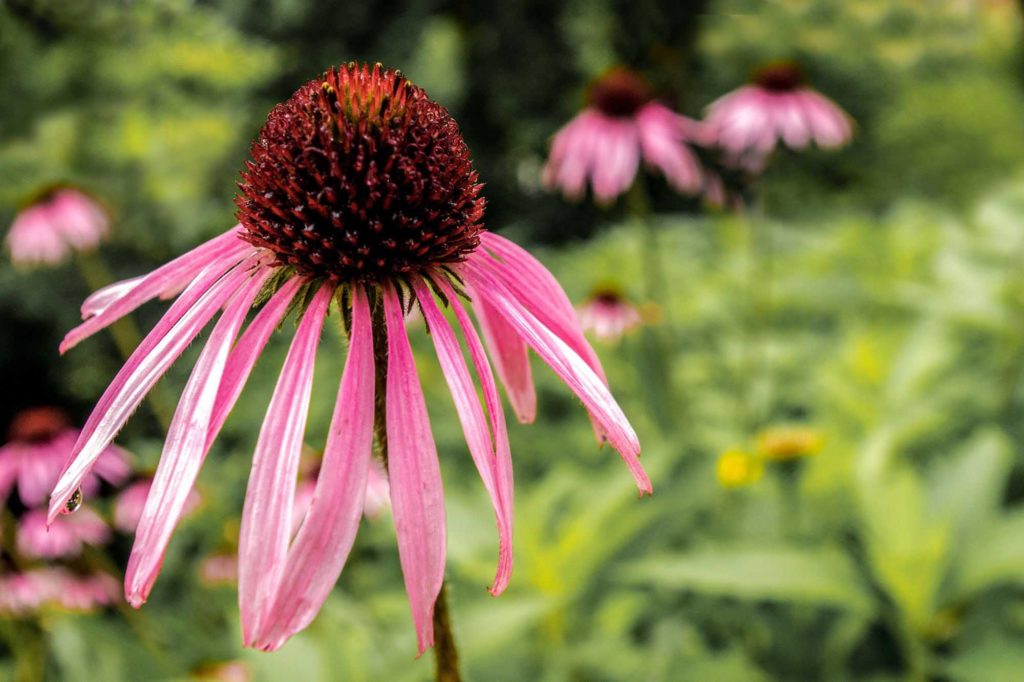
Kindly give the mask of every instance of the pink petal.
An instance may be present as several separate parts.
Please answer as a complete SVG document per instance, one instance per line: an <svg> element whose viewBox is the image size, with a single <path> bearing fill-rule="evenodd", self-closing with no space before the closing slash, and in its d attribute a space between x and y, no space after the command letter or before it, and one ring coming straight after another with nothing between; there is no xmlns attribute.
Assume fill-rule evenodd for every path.
<svg viewBox="0 0 1024 682"><path fill-rule="evenodd" d="M518 335L490 305L480 300L474 299L473 306L497 369L499 377L520 423L532 423L536 416L536 393L533 381L527 346Z"/></svg>
<svg viewBox="0 0 1024 682"><path fill-rule="evenodd" d="M144 303L171 290L178 289L205 269L226 269L227 263L233 260L239 260L244 252L253 248L237 237L238 225L227 232L207 242L153 271L132 287L126 286L124 281L120 283L123 296L115 301L103 300L104 306L100 309L95 298L83 308L83 314L96 313L66 335L60 346L60 352L64 353L82 340L92 335L133 311ZM108 299L110 286L100 290L105 293L99 298Z"/></svg>
<svg viewBox="0 0 1024 682"><path fill-rule="evenodd" d="M507 583L511 559L510 501L503 499L503 494L507 491L499 487L497 481L497 462L489 424L482 407L458 340L437 304L427 284L421 278L413 279L413 285L435 346L437 356L451 393L471 455L494 507L501 539L498 577L494 580L499 593ZM457 303L457 299L449 299L454 307Z"/></svg>
<svg viewBox="0 0 1024 682"><path fill-rule="evenodd" d="M275 293L254 318L232 350L225 368L210 422L206 446L207 451L217 436L241 392L258 358L272 334L279 324L303 281L301 277L292 277Z"/></svg>
<svg viewBox="0 0 1024 682"><path fill-rule="evenodd" d="M595 196L599 202L609 203L629 188L635 178L639 166L640 150L635 123L631 120L606 119L602 123L600 138L597 142L592 173L592 185Z"/></svg>
<svg viewBox="0 0 1024 682"><path fill-rule="evenodd" d="M272 608L266 613L256 640L256 646L266 650L277 649L291 636L308 625L320 609L340 575L355 539L363 508L372 453L374 418L374 362L372 329L366 295L361 287L352 287L352 326L348 356L340 386L319 476L309 510L288 555L287 566L279 584Z"/></svg>
<svg viewBox="0 0 1024 682"><path fill-rule="evenodd" d="M465 269L469 282L478 296L484 296L523 337L527 343L560 377L577 395L606 432L609 442L619 451L634 477L642 493L651 493L651 484L638 459L640 447L635 433L605 384L571 348L536 318L509 290L505 285L480 263L481 258L467 261Z"/></svg>
<svg viewBox="0 0 1024 682"><path fill-rule="evenodd" d="M133 606L138 607L145 602L159 572L169 540L185 508L207 451L207 435L213 408L230 349L256 296L271 271L266 270L245 283L233 298L213 330L195 365L180 400L166 438L162 454L137 525L135 539L125 577L125 597Z"/></svg>
<svg viewBox="0 0 1024 682"><path fill-rule="evenodd" d="M482 344L471 321L450 284L445 278L437 281L446 297L460 325L463 335L467 342L477 375L480 380L495 442L494 473L500 504L499 529L499 567L494 583L489 590L496 596L503 592L510 578L513 560L512 556L513 508L514 500L512 462L505 418L494 377Z"/></svg>
<svg viewBox="0 0 1024 682"><path fill-rule="evenodd" d="M388 340L388 356L386 405L389 481L400 559L417 635L419 654L434 644L432 617L435 603L443 581L446 549L446 526L442 484L436 449L416 368L406 334L401 304L393 287L382 288Z"/></svg>
<svg viewBox="0 0 1024 682"><path fill-rule="evenodd" d="M641 149L646 163L655 167L663 172L671 185L678 191L685 193L696 193L702 187L702 173L700 165L695 156L685 141L685 133L686 119L658 103L649 103L637 114L637 127Z"/></svg>
<svg viewBox="0 0 1024 682"><path fill-rule="evenodd" d="M84 426L68 464L51 496L49 517L52 521L89 471L94 463L151 389L186 347L250 275L244 264L239 264L210 285L201 277L189 287L134 352L108 387ZM195 301L186 310L178 309L181 301Z"/></svg>
<svg viewBox="0 0 1024 682"><path fill-rule="evenodd" d="M258 438L247 488L239 536L239 602L242 618L243 639L245 646L253 646L261 624L267 616L285 565L291 532L291 515L298 468L312 388L315 355L324 321L333 291L333 285L322 285L301 319L269 406Z"/></svg>

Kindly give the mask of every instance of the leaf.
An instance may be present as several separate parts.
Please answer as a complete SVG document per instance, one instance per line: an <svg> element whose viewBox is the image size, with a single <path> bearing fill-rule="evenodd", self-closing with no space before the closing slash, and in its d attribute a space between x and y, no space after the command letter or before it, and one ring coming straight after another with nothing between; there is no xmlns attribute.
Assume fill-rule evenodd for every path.
<svg viewBox="0 0 1024 682"><path fill-rule="evenodd" d="M954 594L960 598L966 599L999 584L1011 584L1024 585L1024 510L1017 510L979 530L974 541L970 543L952 580Z"/></svg>
<svg viewBox="0 0 1024 682"><path fill-rule="evenodd" d="M649 583L657 587L689 590L701 593L745 599L809 604L841 608L864 613L872 611L873 602L854 564L846 555L835 549L825 547L814 549L778 548L751 549L729 548L706 550L686 555L665 555L632 563L622 573L627 581L637 583Z"/></svg>

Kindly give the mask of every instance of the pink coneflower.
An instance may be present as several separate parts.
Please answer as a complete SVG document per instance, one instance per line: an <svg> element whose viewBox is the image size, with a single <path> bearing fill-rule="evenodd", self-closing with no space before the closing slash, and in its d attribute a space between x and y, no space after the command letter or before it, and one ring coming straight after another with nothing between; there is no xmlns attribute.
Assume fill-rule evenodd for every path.
<svg viewBox="0 0 1024 682"><path fill-rule="evenodd" d="M153 298L180 291L171 308L131 356L98 403L51 498L51 518L55 518L103 450L159 378L217 313L223 311L206 341L177 408L138 528L126 575L126 597L141 606L151 590L168 543L203 460L270 336L290 309L298 312L298 326L257 440L239 537L239 597L245 645L274 650L313 619L342 571L362 515L375 428L386 456L398 549L421 652L433 643L432 613L444 578L446 522L438 458L403 318L410 305L420 306L461 420L472 457L494 505L499 532L499 567L491 592L504 590L511 570L512 474L504 416L487 356L462 301L469 293L499 374L521 419L534 418L535 398L527 357L528 346L547 362L583 401L603 438L620 451L644 493L651 485L638 460L639 446L633 430L609 392L597 357L584 338L567 297L549 272L523 249L482 228L484 201L464 140L450 114L397 72L349 64L309 82L273 110L253 146L240 183L239 225L143 277L110 287L91 298L84 323L69 333L61 346L64 351ZM333 304L348 332L348 354L314 495L296 537L291 537L296 480L312 386L314 359L325 318ZM441 309L450 308L466 343L485 399L482 406L459 340ZM252 306L261 308L240 335Z"/></svg>
<svg viewBox="0 0 1024 682"><path fill-rule="evenodd" d="M118 496L114 508L113 523L114 527L123 532L128 533L134 532L141 517L152 483L151 479L144 479L134 483L123 490ZM182 511L182 515L187 515L199 505L201 497L194 489L187 498Z"/></svg>
<svg viewBox="0 0 1024 682"><path fill-rule="evenodd" d="M59 187L45 192L34 202L17 215L6 238L12 259L17 264L29 265L42 264L57 264L65 260L71 252L93 249L106 235L109 228L109 218L97 202L78 190L65 187Z"/></svg>
<svg viewBox="0 0 1024 682"><path fill-rule="evenodd" d="M221 552L205 557L200 564L199 575L201 580L210 585L236 583L238 579L238 558L236 554Z"/></svg>
<svg viewBox="0 0 1024 682"><path fill-rule="evenodd" d="M15 486L22 505L31 508L43 505L73 451L80 432L69 426L66 416L59 409L51 407L36 407L21 411L11 423L8 432L8 442L0 448L0 500L5 500ZM130 470L124 451L108 442L98 455L94 466L82 480L81 495L89 496L95 493L102 479L116 486L128 477Z"/></svg>
<svg viewBox="0 0 1024 682"><path fill-rule="evenodd" d="M17 546L20 553L30 558L51 559L78 556L86 544L96 546L106 544L110 539L110 530L107 524L99 515L87 508L82 508L75 514L62 517L48 525L46 512L42 509L28 511L18 520L17 539Z"/></svg>
<svg viewBox="0 0 1024 682"><path fill-rule="evenodd" d="M687 143L696 138L699 124L655 101L648 85L637 75L626 69L619 68L610 71L591 86L587 106L555 135L548 161L543 171L543 182L547 187L560 190L569 198L575 200L582 198L589 180L596 200L603 203L611 202L632 185L642 159L649 167L659 170L677 191L689 194L700 192L703 174L699 162Z"/></svg>
<svg viewBox="0 0 1024 682"><path fill-rule="evenodd" d="M803 149L813 142L823 148L835 148L846 144L851 138L852 128L849 116L832 101L805 84L803 73L797 65L786 62L768 65L755 72L751 83L725 95L709 105L705 121L707 140L722 148L733 161L744 167L757 168L780 142L794 149Z"/></svg>
<svg viewBox="0 0 1024 682"><path fill-rule="evenodd" d="M578 314L582 328L593 333L595 337L603 341L612 342L619 340L625 333L641 325L643 321L640 311L629 302L618 289L611 287L601 287L593 292L584 304L579 307Z"/></svg>
<svg viewBox="0 0 1024 682"><path fill-rule="evenodd" d="M80 575L59 567L48 567L29 570L25 572L0 575L0 616L20 616L29 614L45 606L52 605L74 611L88 611L110 604L118 597L118 582L110 575L98 572Z"/></svg>

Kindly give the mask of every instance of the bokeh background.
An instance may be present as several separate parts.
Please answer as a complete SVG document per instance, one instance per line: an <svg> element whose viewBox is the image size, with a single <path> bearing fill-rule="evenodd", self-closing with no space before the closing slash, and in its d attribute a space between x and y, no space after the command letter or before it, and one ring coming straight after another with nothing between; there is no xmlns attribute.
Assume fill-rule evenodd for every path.
<svg viewBox="0 0 1024 682"><path fill-rule="evenodd" d="M510 425L517 480L516 565L510 590L497 600L486 593L497 549L492 512L471 463L438 366L426 351L419 362L444 471L450 533L448 570L455 628L467 677L474 680L1016 680L1024 668L1024 55L1020 4L1006 0L550 0L336 2L329 0L8 0L0 5L0 222L9 226L22 203L51 182L74 182L100 197L112 215L112 235L99 251L56 268L22 269L0 259L0 423L33 404L59 405L80 424L123 360L112 339L100 335L60 358L56 343L78 320L78 304L98 282L141 274L233 224L235 183L249 143L273 105L329 66L355 59L397 67L449 108L462 127L487 190L487 224L534 250L579 303L595 286L611 282L650 313L647 327L598 348L616 394L640 435L656 494L641 500L615 453L595 449L585 413L561 384L537 363L540 414L535 426ZM256 680L423 680L433 675L429 655L418 660L389 519L366 521L339 585L314 624L274 655L242 650L234 585L207 585L198 572L204 558L233 550L254 439L289 337L284 333L261 363L200 476L201 505L179 528L150 601L140 612L117 606L78 614L55 608L0 620L0 678L88 680L196 679L233 660ZM615 64L638 69L677 110L699 119L706 104L743 83L757 65L780 57L799 61L812 83L856 119L855 140L843 150L776 154L758 184L755 200L742 212L712 210L647 178L663 281L648 289L652 233L623 202L604 208L567 201L541 188L540 175L551 135L582 107L588 82ZM321 448L343 355L329 337L320 350L308 443ZM118 439L140 472L154 469L163 441L158 411L144 406ZM782 427L799 430L814 446L782 462L763 434ZM158 398L173 401L184 384L195 347L159 386ZM759 470L738 479L722 469L721 456L748 454ZM122 570L132 538L120 535L105 556ZM164 308L152 303L134 316L146 330Z"/></svg>

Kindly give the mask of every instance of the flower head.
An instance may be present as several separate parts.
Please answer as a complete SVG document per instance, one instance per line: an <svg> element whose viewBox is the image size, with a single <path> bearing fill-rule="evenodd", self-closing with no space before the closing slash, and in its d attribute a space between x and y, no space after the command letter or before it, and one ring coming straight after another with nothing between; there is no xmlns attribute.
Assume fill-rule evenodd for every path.
<svg viewBox="0 0 1024 682"><path fill-rule="evenodd" d="M83 304L84 322L65 337L63 351L157 296L177 298L129 359L99 401L50 500L53 519L141 400L192 340L220 312L181 396L138 527L125 579L126 597L136 607L146 600L203 461L271 334L290 310L298 311L298 326L257 439L239 534L239 598L245 644L274 650L313 619L344 567L364 509L375 424L386 441L389 486L400 558L421 652L433 642L432 611L444 577L446 525L438 457L404 322L409 306L419 305L461 421L471 455L494 505L499 535L499 567L491 592L500 593L508 583L512 562L512 471L505 420L491 368L492 360L521 421L533 420L537 405L526 350L531 347L584 402L601 437L620 451L643 492L651 485L639 462L637 437L608 390L601 365L584 338L569 300L551 274L522 248L483 229L480 187L458 128L445 109L395 71L348 64L310 82L273 111L255 143L240 186L239 225L147 275L99 290ZM348 354L314 492L294 538L295 491L319 339L330 307L337 308L349 334ZM452 311L484 397L482 404L458 337L441 309ZM486 339L482 343L462 301L470 299ZM251 308L260 309L244 327Z"/></svg>
<svg viewBox="0 0 1024 682"><path fill-rule="evenodd" d="M113 525L118 530L127 533L134 532L142 515L152 484L152 479L142 479L130 485L120 492L115 503L113 517ZM200 503L201 498L198 492L193 489L186 501L182 514L186 515L193 511Z"/></svg>
<svg viewBox="0 0 1024 682"><path fill-rule="evenodd" d="M792 149L803 149L813 142L823 148L835 148L845 145L853 135L849 116L828 98L806 85L802 70L791 62L778 62L763 67L754 73L752 82L721 97L709 105L705 121L707 139L725 151L734 163L750 170L758 170L780 141Z"/></svg>
<svg viewBox="0 0 1024 682"><path fill-rule="evenodd" d="M757 435L757 450L766 460L781 461L786 461L798 459L819 453L824 444L824 440L821 434L812 428L797 426L779 426L765 429Z"/></svg>
<svg viewBox="0 0 1024 682"><path fill-rule="evenodd" d="M28 508L35 508L45 503L64 466L74 449L80 432L69 425L66 415L59 409L52 407L33 407L19 412L9 426L7 443L0 447L0 500L5 500L16 489L21 504ZM129 476L130 470L126 454L118 447L108 443L98 455L96 462L89 475L83 478L79 495L88 497L98 490L102 479L113 485L119 485Z"/></svg>
<svg viewBox="0 0 1024 682"><path fill-rule="evenodd" d="M750 485L758 481L763 473L763 461L755 455L739 449L725 450L719 457L716 466L716 476L720 485L725 488L737 488Z"/></svg>
<svg viewBox="0 0 1024 682"><path fill-rule="evenodd" d="M629 302L616 287L600 287L594 291L578 311L581 325L585 331L590 331L599 339L606 341L617 341L627 332L641 325L643 321L640 311Z"/></svg>
<svg viewBox="0 0 1024 682"><path fill-rule="evenodd" d="M586 107L555 135L548 161L543 172L543 181L549 188L561 190L570 200L582 198L589 180L597 201L604 203L610 202L631 187L642 159L650 167L660 171L677 191L688 194L698 193L702 185L702 174L699 162L687 144L698 137L698 124L655 101L649 86L636 74L626 69L618 68L608 72L591 86Z"/></svg>
<svg viewBox="0 0 1024 682"><path fill-rule="evenodd" d="M79 190L67 187L56 187L47 190L17 215L8 233L6 240L12 259L16 264L27 265L46 264L55 265L65 260L71 252L93 249L106 235L109 228L108 216L98 203Z"/></svg>

